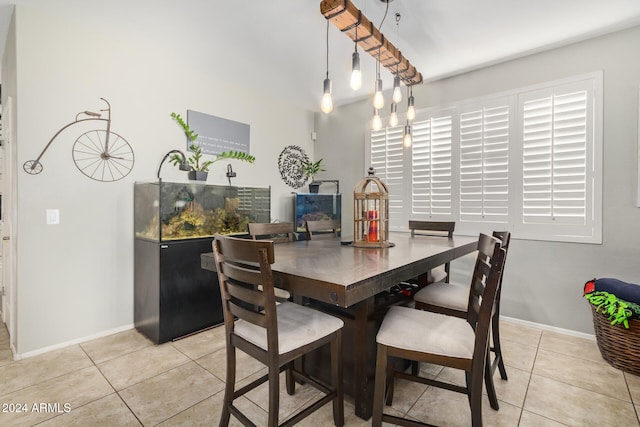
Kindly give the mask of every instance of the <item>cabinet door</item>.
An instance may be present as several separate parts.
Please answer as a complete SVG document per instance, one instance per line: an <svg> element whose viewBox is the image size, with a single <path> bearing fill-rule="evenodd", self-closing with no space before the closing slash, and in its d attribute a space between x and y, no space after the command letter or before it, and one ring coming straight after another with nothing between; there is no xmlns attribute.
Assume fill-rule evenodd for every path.
<svg viewBox="0 0 640 427"><path fill-rule="evenodd" d="M163 342L221 323L223 319L220 292L216 273L201 268L200 254L212 251L212 238L160 243L160 333L159 341Z"/></svg>

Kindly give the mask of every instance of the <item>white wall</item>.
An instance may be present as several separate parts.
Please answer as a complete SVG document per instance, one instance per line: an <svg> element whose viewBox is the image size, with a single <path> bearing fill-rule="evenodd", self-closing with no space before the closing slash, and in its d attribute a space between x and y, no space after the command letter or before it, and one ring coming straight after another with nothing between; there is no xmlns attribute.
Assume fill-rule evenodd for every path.
<svg viewBox="0 0 640 427"><path fill-rule="evenodd" d="M512 241L506 268L502 298L502 315L580 332L593 333L590 311L582 296L582 287L585 281L594 277L614 277L640 284L640 209L634 206L637 192L638 108L638 88L640 84L640 59L637 54L640 43L640 26L631 29L478 70L443 80L427 83L414 88L416 108L425 108L597 70L604 70L604 178L603 245L556 243L519 240ZM330 116L316 114L316 127L319 137L315 145L315 156L325 158L329 171L345 185L343 191L348 201L354 184L365 175L363 156L366 126L371 117L370 100L334 109ZM354 227L348 222L353 216L351 203L343 203L343 228ZM470 260L466 259L454 266L462 270L472 268Z"/></svg>
<svg viewBox="0 0 640 427"><path fill-rule="evenodd" d="M187 108L251 125L251 152L256 158L255 166L234 161L235 185L272 186L272 219L293 220L292 189L282 182L277 167L277 156L286 145L300 145L312 156L313 113L246 88L243 82L229 79L233 74L233 55L252 55L248 52L234 52L209 16L176 2L166 2L158 9L153 2L55 2L33 0L16 6L17 176L17 248L17 353L27 355L55 346L133 324L133 182L154 179L160 160L169 149L185 149L186 143L179 127L168 117L172 110L185 116ZM22 172L22 163L36 157L56 131L74 119L77 111L102 109L101 97L108 99L112 107L112 130L127 139L135 151L136 163L131 175L114 183L96 182L79 173L71 159L72 142L87 128L67 129L53 143L42 159L43 173L33 176ZM209 174L209 183L226 184L226 162L218 162ZM184 179L184 174L166 163L162 172L163 180ZM45 210L60 209L60 225L45 225Z"/></svg>

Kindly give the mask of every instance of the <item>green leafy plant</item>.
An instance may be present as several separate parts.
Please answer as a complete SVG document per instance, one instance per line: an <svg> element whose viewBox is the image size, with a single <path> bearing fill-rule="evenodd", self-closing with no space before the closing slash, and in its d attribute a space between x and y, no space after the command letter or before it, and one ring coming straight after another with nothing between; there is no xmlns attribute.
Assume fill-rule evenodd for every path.
<svg viewBox="0 0 640 427"><path fill-rule="evenodd" d="M321 159L316 162L313 162L302 160L301 171L307 178L311 178L313 181L313 177L318 173L326 170L322 168L322 163L323 159Z"/></svg>
<svg viewBox="0 0 640 427"><path fill-rule="evenodd" d="M196 171L207 172L212 164L221 160L239 160L254 164L256 157L244 152L234 151L224 152L217 154L214 160L203 160L202 148L193 142L200 136L192 130L179 114L172 112L171 116L183 130L185 134L191 143L188 148L192 154L186 159L192 170ZM172 154L169 159L169 162L176 166L182 163L182 157L177 154Z"/></svg>
<svg viewBox="0 0 640 427"><path fill-rule="evenodd" d="M596 311L608 316L608 320L611 320L612 325L622 324L625 328L629 328L628 320L636 315L636 317L640 315L640 306L637 304L622 300L616 297L616 295L606 292L596 291L585 295L585 297L596 309Z"/></svg>

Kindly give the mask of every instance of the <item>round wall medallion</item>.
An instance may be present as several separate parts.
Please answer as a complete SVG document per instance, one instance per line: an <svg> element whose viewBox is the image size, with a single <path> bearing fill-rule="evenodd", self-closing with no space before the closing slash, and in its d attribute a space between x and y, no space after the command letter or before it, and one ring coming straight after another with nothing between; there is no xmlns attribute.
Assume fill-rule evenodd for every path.
<svg viewBox="0 0 640 427"><path fill-rule="evenodd" d="M300 147L295 145L291 145L284 148L280 154L278 160L278 168L282 178L285 183L295 189L302 187L308 179L304 174L302 170L303 163L310 161L304 150Z"/></svg>

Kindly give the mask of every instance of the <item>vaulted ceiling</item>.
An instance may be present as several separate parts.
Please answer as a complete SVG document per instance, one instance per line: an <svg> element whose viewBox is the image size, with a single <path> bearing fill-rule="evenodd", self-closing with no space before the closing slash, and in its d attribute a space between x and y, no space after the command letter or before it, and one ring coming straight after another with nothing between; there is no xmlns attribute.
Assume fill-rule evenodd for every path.
<svg viewBox="0 0 640 427"><path fill-rule="evenodd" d="M379 28L388 6L387 15L381 28L383 33L422 74L425 81L437 79L640 24L640 1L633 0L393 0L388 3L380 0L351 0ZM188 8L214 17L211 24L221 36L211 43L225 43L235 62L229 73L257 90L275 93L303 108L319 110L323 81L326 71L326 21L320 12L320 0L280 0L274 1L254 0L191 0ZM370 95L374 86L375 62L369 55L361 53L364 86L357 93L351 90L348 83L354 43L331 24L329 30L329 73L333 83L334 104L342 104ZM94 0L0 0L0 42L3 47L11 3L51 6L57 3L71 8L78 4L85 11L95 2L97 7L104 2ZM381 73L386 89L392 85L392 75L384 68ZM123 0L111 0L109 4L119 4L124 12L134 4ZM149 7L162 8L162 2L148 1ZM400 13L400 21L397 27L395 13Z"/></svg>

